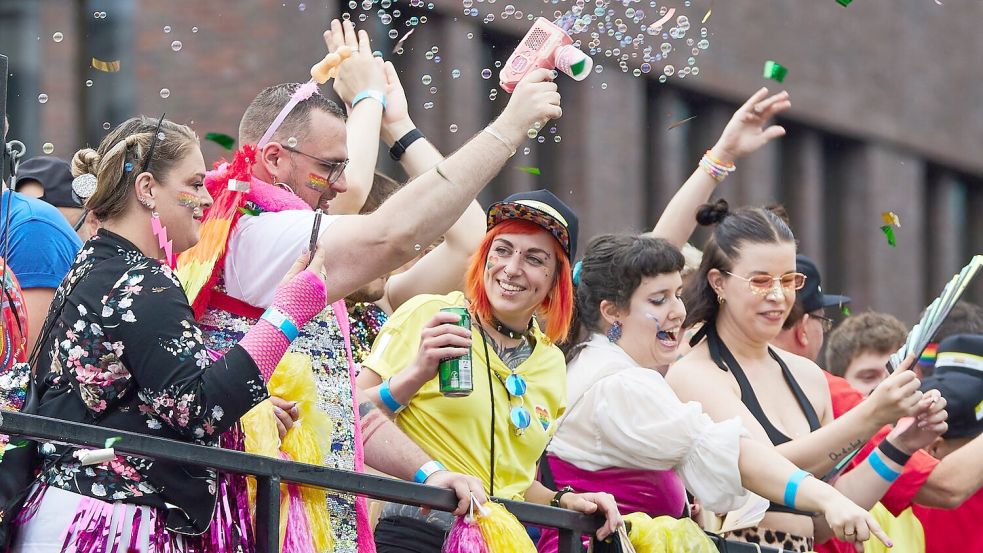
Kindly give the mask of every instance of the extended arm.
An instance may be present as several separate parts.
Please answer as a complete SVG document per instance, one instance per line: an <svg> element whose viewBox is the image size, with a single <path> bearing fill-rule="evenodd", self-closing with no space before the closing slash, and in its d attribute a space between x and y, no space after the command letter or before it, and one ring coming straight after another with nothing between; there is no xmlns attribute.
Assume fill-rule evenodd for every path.
<svg viewBox="0 0 983 553"><path fill-rule="evenodd" d="M983 434L944 457L936 467L914 497L914 502L924 506L949 509L956 508L973 495L983 486L983 465L980 461L983 457Z"/></svg>

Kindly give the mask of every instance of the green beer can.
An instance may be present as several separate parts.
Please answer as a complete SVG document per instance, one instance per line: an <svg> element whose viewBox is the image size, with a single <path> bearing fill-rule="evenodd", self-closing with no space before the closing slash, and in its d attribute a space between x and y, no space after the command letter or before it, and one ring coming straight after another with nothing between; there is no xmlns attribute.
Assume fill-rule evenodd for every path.
<svg viewBox="0 0 983 553"><path fill-rule="evenodd" d="M470 351L465 356L444 359L439 362L438 369L439 387L442 394L447 397L464 397L470 395L473 389L471 357ZM463 307L446 307L440 311L458 314L461 318L457 325L470 330L471 320L468 310Z"/></svg>

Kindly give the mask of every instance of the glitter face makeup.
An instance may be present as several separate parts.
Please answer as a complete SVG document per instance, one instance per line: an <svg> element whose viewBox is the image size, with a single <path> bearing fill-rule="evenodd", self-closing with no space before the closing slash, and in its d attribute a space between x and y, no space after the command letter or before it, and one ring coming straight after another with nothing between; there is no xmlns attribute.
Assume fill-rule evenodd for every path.
<svg viewBox="0 0 983 553"><path fill-rule="evenodd" d="M199 209L203 202L197 194L189 192L178 192L178 203L183 206L190 209L195 210Z"/></svg>
<svg viewBox="0 0 983 553"><path fill-rule="evenodd" d="M309 173L307 186L311 189L322 193L330 190L330 185L327 179L315 173Z"/></svg>

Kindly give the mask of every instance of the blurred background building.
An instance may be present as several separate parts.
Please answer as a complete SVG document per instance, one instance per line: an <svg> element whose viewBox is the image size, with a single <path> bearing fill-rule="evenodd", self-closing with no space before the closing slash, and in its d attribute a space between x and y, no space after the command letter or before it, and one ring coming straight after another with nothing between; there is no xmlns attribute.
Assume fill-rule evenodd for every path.
<svg viewBox="0 0 983 553"><path fill-rule="evenodd" d="M639 58L628 59L625 73L602 45L593 58L601 70L579 84L560 76L564 117L530 142L482 195L483 204L515 191L547 186L581 213L583 237L611 231L639 231L653 226L668 200L714 141L736 107L760 86L791 91L794 108L779 121L789 134L743 162L718 191L734 204L784 202L803 252L817 260L824 273L826 290L854 297L853 311L871 308L892 313L911 322L954 272L983 247L983 66L975 57L983 53L983 4L977 0L857 0L845 8L833 0L673 0L669 2L614 0L610 9L647 9L649 23L665 5L688 17L691 28L666 59L638 77ZM309 67L326 53L321 34L331 19L347 12L374 36L374 45L398 65L416 124L446 153L461 145L504 107L509 95L496 89L498 69L528 27L528 15L549 17L576 4L569 0L395 0L344 2L317 0L0 0L0 51L11 58L10 93L11 135L27 143L30 155L41 155L45 143L66 160L82 145L96 145L109 128L138 112L188 123L202 136L211 131L235 136L242 110L263 86L307 78ZM897 247L890 247L880 229L885 210L898 214ZM762 78L764 61L773 59L790 69L783 84ZM92 69L91 59L120 60L120 72L108 73ZM206 159L218 159L226 152L213 143L203 142ZM412 29L402 54L390 54L395 42ZM709 45L704 50L685 40L700 41L703 26ZM983 283L977 282L969 295L983 301ZM677 71L661 83L665 63L673 63ZM645 43L658 51L662 38L655 36ZM672 123L695 116L691 121L667 131ZM679 78L685 66L699 70ZM520 168L539 168L539 176Z"/></svg>

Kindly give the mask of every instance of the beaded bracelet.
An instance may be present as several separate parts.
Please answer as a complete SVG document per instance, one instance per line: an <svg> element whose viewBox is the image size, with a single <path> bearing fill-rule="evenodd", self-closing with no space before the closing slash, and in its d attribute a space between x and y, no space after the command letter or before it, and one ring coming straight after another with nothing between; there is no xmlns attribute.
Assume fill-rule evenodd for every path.
<svg viewBox="0 0 983 553"><path fill-rule="evenodd" d="M700 161L699 166L711 176L716 182L721 182L730 174L736 170L734 163L725 163L712 157L710 150L707 150Z"/></svg>

